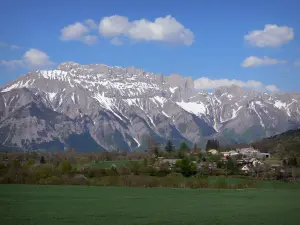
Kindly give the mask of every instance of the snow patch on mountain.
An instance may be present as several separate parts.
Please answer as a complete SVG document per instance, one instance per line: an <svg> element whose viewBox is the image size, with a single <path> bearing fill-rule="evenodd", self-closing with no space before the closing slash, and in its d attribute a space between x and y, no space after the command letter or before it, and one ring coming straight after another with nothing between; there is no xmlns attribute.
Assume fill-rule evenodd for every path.
<svg viewBox="0 0 300 225"><path fill-rule="evenodd" d="M286 107L286 103L283 102L279 100L276 100L274 104L274 108L275 107L279 109L285 108Z"/></svg>
<svg viewBox="0 0 300 225"><path fill-rule="evenodd" d="M206 113L206 106L201 102L186 102L182 101L180 102L176 102L176 104L183 108L186 111L194 114L195 115L199 116L200 115L205 115Z"/></svg>

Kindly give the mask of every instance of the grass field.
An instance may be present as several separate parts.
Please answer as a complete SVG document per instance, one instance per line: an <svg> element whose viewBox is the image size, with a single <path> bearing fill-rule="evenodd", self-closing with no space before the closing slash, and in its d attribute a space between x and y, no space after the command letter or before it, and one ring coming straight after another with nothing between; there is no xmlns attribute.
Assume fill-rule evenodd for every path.
<svg viewBox="0 0 300 225"><path fill-rule="evenodd" d="M299 212L300 208L300 191L291 189L272 189L256 190L252 189L244 190L175 189L159 188L148 189L144 188L109 187L74 186L46 186L24 185L0 185L0 212L1 224L10 225L32 224L55 225L77 224L118 225L122 224L131 225L157 225L206 224L233 225L237 224L248 225L264 224L277 225L300 224Z"/></svg>

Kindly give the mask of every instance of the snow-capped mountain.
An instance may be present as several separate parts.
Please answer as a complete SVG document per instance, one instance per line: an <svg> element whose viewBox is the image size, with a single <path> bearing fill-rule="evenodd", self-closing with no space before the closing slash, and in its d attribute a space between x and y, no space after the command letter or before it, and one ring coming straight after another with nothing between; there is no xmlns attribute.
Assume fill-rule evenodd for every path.
<svg viewBox="0 0 300 225"><path fill-rule="evenodd" d="M39 70L27 74L0 89L0 143L4 148L17 147L24 149L45 148L52 145L56 148L76 148L81 151L104 150L120 150L124 151L143 150L147 148L147 140L150 135L159 142L164 142L171 138L176 145L185 140L188 144L196 143L203 146L208 138L217 138L224 144L250 141L283 132L300 126L300 93L284 93L276 94L247 91L237 86L223 87L218 89L213 93L200 92L194 89L194 80L190 77L182 77L176 74L168 76L150 73L133 67L128 68L112 67L100 64L90 65L82 65L72 62L61 63L55 70Z"/></svg>

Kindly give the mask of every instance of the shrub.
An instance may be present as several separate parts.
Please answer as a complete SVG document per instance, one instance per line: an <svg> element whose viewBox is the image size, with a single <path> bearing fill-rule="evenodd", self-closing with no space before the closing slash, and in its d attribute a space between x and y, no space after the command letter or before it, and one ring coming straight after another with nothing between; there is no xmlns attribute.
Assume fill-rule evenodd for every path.
<svg viewBox="0 0 300 225"><path fill-rule="evenodd" d="M62 183L61 179L55 176L49 176L51 177L44 178L40 180L37 182L38 184L49 185L57 185L62 184Z"/></svg>
<svg viewBox="0 0 300 225"><path fill-rule="evenodd" d="M109 176L118 176L119 174L116 166L114 165L112 165L111 168L106 169L106 174Z"/></svg>
<svg viewBox="0 0 300 225"><path fill-rule="evenodd" d="M126 165L122 165L118 167L117 170L119 175L128 175L132 172L131 171Z"/></svg>
<svg viewBox="0 0 300 225"><path fill-rule="evenodd" d="M61 166L61 171L64 173L70 173L72 170L72 166L70 162L66 160L65 160L61 163L60 168Z"/></svg>
<svg viewBox="0 0 300 225"><path fill-rule="evenodd" d="M183 158L185 159L179 160L176 162L176 167L179 168L181 173L186 177L188 177L192 175L196 174L196 165L189 160L188 158Z"/></svg>
<svg viewBox="0 0 300 225"><path fill-rule="evenodd" d="M38 181L42 179L45 179L52 176L53 168L51 165L47 164L44 165L37 168L33 169L33 175L36 181Z"/></svg>
<svg viewBox="0 0 300 225"><path fill-rule="evenodd" d="M107 172L105 168L95 167L86 167L83 172L87 177L92 178L98 177L99 178L107 175Z"/></svg>
<svg viewBox="0 0 300 225"><path fill-rule="evenodd" d="M8 166L6 164L2 163L0 163L0 176L5 175L3 174L7 173L8 169Z"/></svg>
<svg viewBox="0 0 300 225"><path fill-rule="evenodd" d="M131 161L129 166L131 171L134 175L139 175L142 171L142 166L139 162L133 161Z"/></svg>
<svg viewBox="0 0 300 225"><path fill-rule="evenodd" d="M45 164L46 162L44 156L41 156L40 162L41 164Z"/></svg>

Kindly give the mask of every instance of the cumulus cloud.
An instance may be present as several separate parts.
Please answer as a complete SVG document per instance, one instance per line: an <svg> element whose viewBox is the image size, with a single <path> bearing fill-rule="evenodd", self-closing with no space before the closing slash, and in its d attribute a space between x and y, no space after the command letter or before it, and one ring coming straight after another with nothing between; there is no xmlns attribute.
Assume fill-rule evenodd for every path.
<svg viewBox="0 0 300 225"><path fill-rule="evenodd" d="M246 58L241 65L241 66L246 68L249 67L254 67L268 65L282 64L286 64L287 62L286 60L282 60L270 58L265 56L262 58L261 58L254 56L250 56Z"/></svg>
<svg viewBox="0 0 300 225"><path fill-rule="evenodd" d="M243 88L247 88L255 90L264 91L269 91L273 92L275 91L279 91L279 89L274 85L264 85L262 82L253 80L244 81L238 80L232 79L234 80L224 79L211 79L206 77L202 77L194 81L194 85L196 89L207 90L216 89L220 87L236 85Z"/></svg>
<svg viewBox="0 0 300 225"><path fill-rule="evenodd" d="M101 21L99 25L99 33L106 37L115 37L123 35L133 40L140 41L159 41L178 44L191 45L194 41L194 34L190 29L186 28L174 18L170 15L163 17L156 18L153 22L146 19L142 19L133 21L129 21L127 17L116 15L108 17L104 17Z"/></svg>
<svg viewBox="0 0 300 225"><path fill-rule="evenodd" d="M49 57L46 53L41 51L37 49L32 48L25 52L25 53L23 57L24 62L30 67L41 67L49 65L53 64L52 63L49 58Z"/></svg>
<svg viewBox="0 0 300 225"><path fill-rule="evenodd" d="M258 47L278 47L289 42L290 41L294 39L294 33L293 28L286 26L278 26L274 24L269 24L265 25L264 30L255 30L250 32L246 35L244 36L244 40L248 41L251 44Z"/></svg>
<svg viewBox="0 0 300 225"><path fill-rule="evenodd" d="M89 34L92 29L95 29L95 25L97 27L96 23L93 20L89 19L84 21L86 25L82 24L84 23L79 22L69 25L61 29L61 34L60 39L64 41L69 41L74 40L81 41L86 44L91 45L97 42L97 36Z"/></svg>
<svg viewBox="0 0 300 225"><path fill-rule="evenodd" d="M277 92L280 90L274 85L267 85L266 87L265 85L265 89L271 92Z"/></svg>
<svg viewBox="0 0 300 225"><path fill-rule="evenodd" d="M49 57L45 52L41 52L43 51L36 49L32 48L25 52L25 53L22 58L23 59L13 60L3 60L2 59L1 64L10 68L14 68L22 66L22 67L35 68L40 68L54 64L51 62Z"/></svg>
<svg viewBox="0 0 300 225"><path fill-rule="evenodd" d="M109 37L112 36L117 36L122 34L126 34L130 28L131 27L131 23L129 22L127 17L116 15L108 17L104 17L101 21L99 25L99 31L101 35Z"/></svg>
<svg viewBox="0 0 300 225"><path fill-rule="evenodd" d="M81 39L83 35L87 34L89 30L88 27L79 22L77 22L73 24L67 26L62 29L61 30L61 39L64 40L77 40Z"/></svg>

